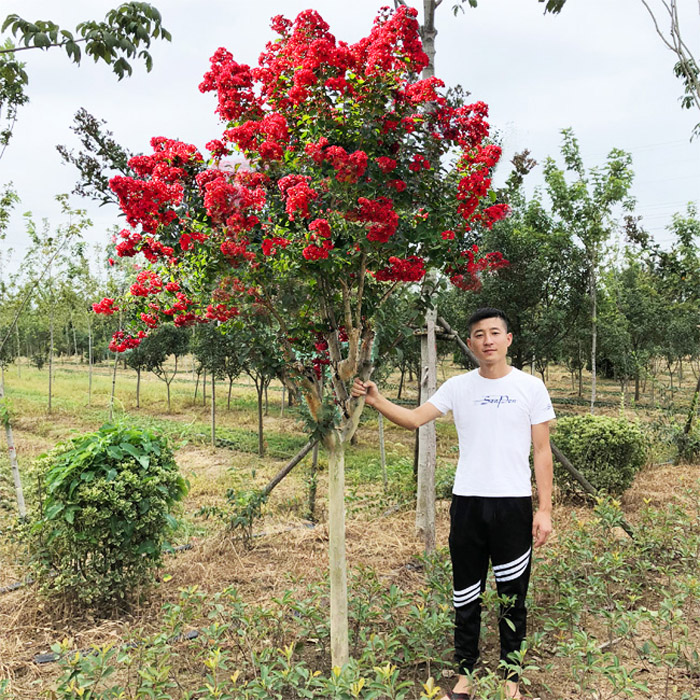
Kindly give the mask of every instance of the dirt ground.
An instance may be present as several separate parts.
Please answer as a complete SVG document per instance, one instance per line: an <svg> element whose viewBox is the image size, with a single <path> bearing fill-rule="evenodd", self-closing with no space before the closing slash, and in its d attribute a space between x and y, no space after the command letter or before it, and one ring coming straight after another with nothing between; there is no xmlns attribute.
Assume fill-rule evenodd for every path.
<svg viewBox="0 0 700 700"><path fill-rule="evenodd" d="M285 463L280 460L264 460L223 449L190 444L178 449L177 462L193 484L185 506L186 513L201 528L188 538L192 548L167 558L158 584L130 613L100 620L81 610L60 608L39 598L31 585L0 594L0 678L12 678L16 700L34 700L50 687L56 673L56 664L36 664L35 656L49 651L52 644L69 638L71 648L79 649L125 638L132 628L157 631L163 603L176 601L182 588L197 586L209 596L234 585L246 602L262 603L293 588L295 580L319 580L328 563L328 535L325 523L325 483L319 479L318 518L320 523L311 529L296 513L304 486L301 478L294 475L283 481L274 494L263 521L257 527L253 546L250 550L213 525L193 516L201 505L220 503L229 484L231 466L257 468L257 479L262 485ZM423 585L423 576L414 563L424 547L414 533L414 510L405 508L370 514L352 514L347 521L347 553L349 566L365 565L374 569L383 582L400 584L406 590L416 590ZM696 485L700 471L697 466L662 464L645 468L622 499L623 508L631 523L644 502L660 506L674 501L682 489ZM49 421L45 416L29 416L15 421L15 438L19 452L32 457L46 450L73 430L87 428L76 415L59 413ZM534 675L533 692L544 700L574 700L558 678L556 669ZM14 558L18 550L0 542L0 588L21 580L23 575ZM555 527L565 528L587 514L587 507L557 503L554 512ZM448 527L448 502L438 501L436 518L438 547L446 546ZM410 454L410 436L387 430L387 440ZM361 428L358 443L365 446L377 443L375 429ZM272 419L268 427L298 430L293 419ZM700 698L700 679L688 679L689 698ZM700 650L700 623L694 630ZM442 456L451 454L443 439ZM682 698L682 687L669 697ZM557 378L562 385L567 381L564 373ZM554 695L545 690L544 684L556 690ZM608 412L619 413L619 408L611 408Z"/></svg>

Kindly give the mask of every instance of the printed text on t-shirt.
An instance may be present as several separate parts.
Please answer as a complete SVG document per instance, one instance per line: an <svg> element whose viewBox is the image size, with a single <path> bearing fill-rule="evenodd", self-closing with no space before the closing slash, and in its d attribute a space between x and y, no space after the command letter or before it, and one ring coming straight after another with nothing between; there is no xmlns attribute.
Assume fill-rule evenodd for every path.
<svg viewBox="0 0 700 700"><path fill-rule="evenodd" d="M516 399L511 399L508 395L504 395L492 396L488 395L474 401L475 405L494 405L499 408L501 404L505 404L516 403Z"/></svg>

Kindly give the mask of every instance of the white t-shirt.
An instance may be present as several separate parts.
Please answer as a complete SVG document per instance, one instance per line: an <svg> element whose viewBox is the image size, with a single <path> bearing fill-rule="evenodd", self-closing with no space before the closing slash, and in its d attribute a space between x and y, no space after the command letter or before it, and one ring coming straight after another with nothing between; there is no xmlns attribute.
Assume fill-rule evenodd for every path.
<svg viewBox="0 0 700 700"><path fill-rule="evenodd" d="M508 497L530 496L532 492L529 458L531 443L531 425L550 421L555 415L546 387L540 379L512 367L508 374L498 379L483 378L476 370L448 379L428 401L442 413L452 410L459 441L459 457L453 489L454 494L463 496Z"/></svg>

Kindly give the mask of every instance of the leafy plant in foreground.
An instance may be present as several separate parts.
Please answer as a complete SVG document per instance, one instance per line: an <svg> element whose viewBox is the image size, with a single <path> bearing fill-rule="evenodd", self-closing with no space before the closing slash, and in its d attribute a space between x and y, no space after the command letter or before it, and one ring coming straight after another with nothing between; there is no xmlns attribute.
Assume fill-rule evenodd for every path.
<svg viewBox="0 0 700 700"><path fill-rule="evenodd" d="M160 565L163 547L167 545L167 536L176 523L169 511L187 493L188 483L179 473L171 451L165 439L151 431L120 425L107 424L95 432L74 438L39 458L37 465L42 475L45 494L39 519L31 528L30 543L36 576L45 592L58 593L86 604L95 605L124 601L137 586L150 581L154 569Z"/></svg>

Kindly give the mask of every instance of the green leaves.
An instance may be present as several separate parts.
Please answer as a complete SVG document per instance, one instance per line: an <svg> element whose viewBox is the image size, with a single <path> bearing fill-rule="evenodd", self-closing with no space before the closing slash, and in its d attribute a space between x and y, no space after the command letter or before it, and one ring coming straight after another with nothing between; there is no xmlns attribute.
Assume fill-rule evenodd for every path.
<svg viewBox="0 0 700 700"><path fill-rule="evenodd" d="M619 495L630 486L635 475L645 463L647 442L639 426L626 420L597 415L564 416L558 420L553 439L556 444L572 462L586 477L596 489L602 490L612 495ZM561 488L565 491L571 491L573 487L570 479L559 464L555 464L555 476Z"/></svg>
<svg viewBox="0 0 700 700"><path fill-rule="evenodd" d="M78 437L39 458L38 463L46 489L42 517L33 527L31 544L37 578L46 592L58 593L92 606L125 599L134 587L148 582L152 576L152 570L160 564L161 552L170 532L178 525L169 510L187 494L188 484L179 474L170 449L164 438L151 431L120 425L106 424L96 432Z"/></svg>
<svg viewBox="0 0 700 700"><path fill-rule="evenodd" d="M171 35L162 25L161 15L155 7L143 2L127 2L111 10L102 22L88 21L78 24L74 33L60 27L52 21L39 20L31 22L14 13L8 15L3 22L1 32L9 31L18 43L17 47L8 39L0 49L0 111L9 127L0 130L0 146L7 145L11 136L17 109L29 99L22 89L29 83L23 64L14 59L16 52L21 50L62 48L73 63L80 64L84 52L96 62L101 61L110 66L119 80L133 73L131 61L142 60L148 72L152 69L153 61L148 49L153 39L171 40Z"/></svg>

